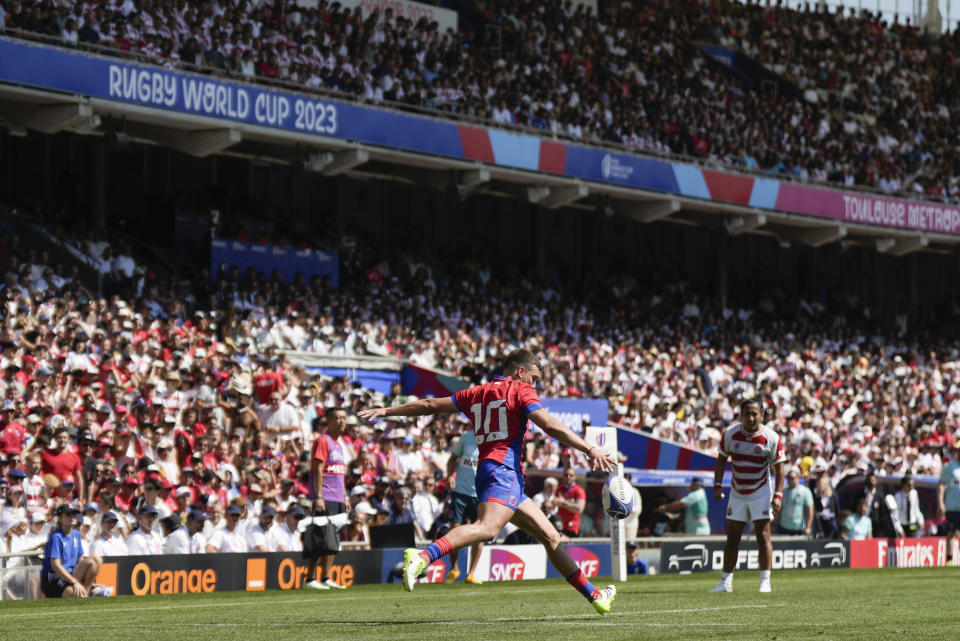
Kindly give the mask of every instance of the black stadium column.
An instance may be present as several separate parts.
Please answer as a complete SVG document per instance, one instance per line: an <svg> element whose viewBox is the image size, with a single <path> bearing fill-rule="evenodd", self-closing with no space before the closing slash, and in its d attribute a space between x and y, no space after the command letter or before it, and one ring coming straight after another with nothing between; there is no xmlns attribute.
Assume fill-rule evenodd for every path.
<svg viewBox="0 0 960 641"><path fill-rule="evenodd" d="M106 225L108 189L106 142L103 137L99 137L92 143L93 165L93 200L91 228L95 230L100 230Z"/></svg>
<svg viewBox="0 0 960 641"><path fill-rule="evenodd" d="M727 305L728 265L728 246L729 240L727 230L722 226L718 232L717 263L716 275L717 299L721 307L721 309Z"/></svg>

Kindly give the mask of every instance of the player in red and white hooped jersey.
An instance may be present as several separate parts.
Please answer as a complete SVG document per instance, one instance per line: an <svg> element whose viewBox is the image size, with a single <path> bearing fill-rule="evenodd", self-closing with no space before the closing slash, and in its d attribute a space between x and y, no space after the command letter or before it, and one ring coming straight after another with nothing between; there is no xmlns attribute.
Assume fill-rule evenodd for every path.
<svg viewBox="0 0 960 641"><path fill-rule="evenodd" d="M488 383L463 390L448 398L423 399L388 408L369 409L358 412L358 417L367 420L390 416L417 416L462 412L471 421L480 454L475 484L479 503L477 521L456 528L436 540L424 550L410 548L404 551L404 587L409 591L431 563L459 548L494 538L507 522L513 523L543 544L551 564L602 614L608 613L616 593L615 585L599 589L594 587L563 547L560 534L536 504L525 494L522 447L529 420L566 446L580 450L588 455L592 469L606 471L613 469L615 462L596 447L591 446L561 423L544 408L533 387L542 375L538 359L528 350L518 349L508 354L503 365L503 375Z"/></svg>
<svg viewBox="0 0 960 641"><path fill-rule="evenodd" d="M732 490L728 503L726 526L727 537L724 555L723 573L720 581L710 592L732 592L732 575L736 565L742 533L747 521L753 521L758 543L761 574L760 592L770 592L770 572L772 563L771 520L781 509L784 480L784 461L783 443L779 434L762 423L763 410L758 399L747 399L740 404L741 422L732 424L723 434L715 468L714 495L717 500L722 500L722 478L729 458L732 469ZM771 494L770 479L771 470L775 478L775 488Z"/></svg>

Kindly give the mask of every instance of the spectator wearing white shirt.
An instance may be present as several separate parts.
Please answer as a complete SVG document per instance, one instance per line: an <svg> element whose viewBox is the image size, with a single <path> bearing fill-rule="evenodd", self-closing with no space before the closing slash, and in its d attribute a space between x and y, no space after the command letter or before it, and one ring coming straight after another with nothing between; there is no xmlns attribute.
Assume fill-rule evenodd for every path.
<svg viewBox="0 0 960 641"><path fill-rule="evenodd" d="M155 526L158 516L157 508L149 504L145 504L140 510L139 519L140 527L129 535L126 540L126 544L129 554L134 556L141 555L154 555L161 554L163 550L163 541L159 533L155 531Z"/></svg>
<svg viewBox="0 0 960 641"><path fill-rule="evenodd" d="M921 510L919 496L914 486L914 480L911 474L906 474L901 481L901 489L894 496L896 503L900 529L899 536L912 537L922 536L923 532L924 516Z"/></svg>
<svg viewBox="0 0 960 641"><path fill-rule="evenodd" d="M556 497L556 490L558 486L558 480L554 477L547 477L544 482L543 489L531 498L534 502L543 512L546 516L551 516L557 513Z"/></svg>
<svg viewBox="0 0 960 641"><path fill-rule="evenodd" d="M428 532L431 528L434 522L442 512L442 506L433 493L436 483L433 477L425 479L419 486L417 492L413 497L411 502L416 521L424 532Z"/></svg>
<svg viewBox="0 0 960 641"><path fill-rule="evenodd" d="M277 513L275 508L270 505L266 505L262 510L258 518L258 522L248 529L246 536L247 545L250 551L265 552L272 552L281 551L282 541L274 527L274 520Z"/></svg>
<svg viewBox="0 0 960 641"><path fill-rule="evenodd" d="M132 279L136 270L136 264L134 260L130 255L130 248L124 245L117 253L112 262L112 268L114 277L118 279L128 280Z"/></svg>
<svg viewBox="0 0 960 641"><path fill-rule="evenodd" d="M209 518L205 513L199 510L191 509L188 514L187 521L185 528L189 541L189 554L195 554L204 553L206 549L206 538L202 533L205 521Z"/></svg>
<svg viewBox="0 0 960 641"><path fill-rule="evenodd" d="M166 536L163 549L163 554L191 554L190 537L187 527L183 525L181 518L178 514L174 513L160 521Z"/></svg>
<svg viewBox="0 0 960 641"><path fill-rule="evenodd" d="M513 125L515 121L513 113L508 109L505 100L500 100L498 106L493 109L492 114L492 119L497 123Z"/></svg>
<svg viewBox="0 0 960 641"><path fill-rule="evenodd" d="M402 478L406 478L411 472L415 474L420 472L424 466L424 460L421 452L413 449L415 441L413 437L409 435L405 435L401 440L400 446L401 451L396 454L398 472Z"/></svg>
<svg viewBox="0 0 960 641"><path fill-rule="evenodd" d="M43 478L41 474L42 462L39 453L35 452L31 452L25 459L27 477L23 482L26 505L28 509L37 509L41 504L42 494L44 487Z"/></svg>
<svg viewBox="0 0 960 641"><path fill-rule="evenodd" d="M258 416L263 427L269 432L273 434L291 433L299 430L300 418L296 409L289 403L283 400L281 395L277 390L270 395L268 404L261 406L258 410Z"/></svg>
<svg viewBox="0 0 960 641"><path fill-rule="evenodd" d="M206 553L229 552L244 552L248 551L247 543L241 535L238 527L243 513L243 508L236 505L230 505L225 512L226 523L222 528L216 529L206 544Z"/></svg>
<svg viewBox="0 0 960 641"><path fill-rule="evenodd" d="M278 528L281 539L281 546L286 551L302 551L303 547L300 533L298 527L301 520L305 517L305 513L302 507L298 505L292 505L288 509L283 519L283 523Z"/></svg>
<svg viewBox="0 0 960 641"><path fill-rule="evenodd" d="M102 516L100 526L100 533L91 545L91 553L102 557L125 556L128 554L128 548L117 527L119 519L118 515L112 511L108 511Z"/></svg>
<svg viewBox="0 0 960 641"><path fill-rule="evenodd" d="M253 483L249 485L246 501L245 510L248 516L248 520L251 521L261 513L263 490L261 486L257 483Z"/></svg>

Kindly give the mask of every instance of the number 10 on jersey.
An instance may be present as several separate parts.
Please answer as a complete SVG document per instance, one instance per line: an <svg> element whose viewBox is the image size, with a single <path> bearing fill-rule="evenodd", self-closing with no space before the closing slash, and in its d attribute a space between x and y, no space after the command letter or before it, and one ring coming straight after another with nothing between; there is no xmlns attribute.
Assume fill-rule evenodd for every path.
<svg viewBox="0 0 960 641"><path fill-rule="evenodd" d="M487 404L485 415L483 415L483 404L478 402L471 405L470 411L473 416L473 421L476 439L478 444L506 439L508 435L507 407L504 407L507 399L498 399ZM493 421L497 422L495 426L490 426ZM492 427L496 427L495 431L491 431Z"/></svg>

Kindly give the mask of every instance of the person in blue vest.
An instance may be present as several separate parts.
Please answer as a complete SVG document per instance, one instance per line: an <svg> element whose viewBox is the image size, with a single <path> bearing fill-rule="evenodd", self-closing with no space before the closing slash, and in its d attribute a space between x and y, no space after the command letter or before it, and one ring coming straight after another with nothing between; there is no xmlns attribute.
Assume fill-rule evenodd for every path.
<svg viewBox="0 0 960 641"><path fill-rule="evenodd" d="M44 549L44 556L41 574L41 589L47 598L73 597L84 598L90 596L112 596L112 589L94 583L103 561L98 555L85 555L82 538L78 530L74 529L75 519L79 511L69 504L62 504L55 511L58 527L51 532Z"/></svg>

